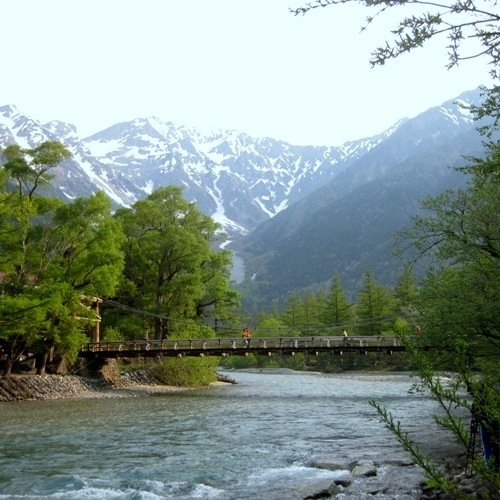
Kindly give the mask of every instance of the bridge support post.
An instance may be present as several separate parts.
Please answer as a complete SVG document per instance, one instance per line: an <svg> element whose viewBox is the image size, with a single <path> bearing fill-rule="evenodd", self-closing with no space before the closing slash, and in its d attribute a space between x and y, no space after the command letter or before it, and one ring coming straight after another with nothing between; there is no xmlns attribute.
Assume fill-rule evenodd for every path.
<svg viewBox="0 0 500 500"><path fill-rule="evenodd" d="M85 359L82 374L88 377L103 380L107 382L111 382L119 379L120 377L117 360L115 359L92 358L90 359Z"/></svg>

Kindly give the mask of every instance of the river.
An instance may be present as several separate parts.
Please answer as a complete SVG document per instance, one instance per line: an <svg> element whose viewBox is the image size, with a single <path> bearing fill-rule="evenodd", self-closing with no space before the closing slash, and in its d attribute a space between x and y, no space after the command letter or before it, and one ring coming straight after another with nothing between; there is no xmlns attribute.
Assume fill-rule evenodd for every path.
<svg viewBox="0 0 500 500"><path fill-rule="evenodd" d="M381 422L368 401L373 399L389 409L437 461L457 448L433 422L432 414L437 412L436 403L423 394L408 392L415 380L404 374L330 375L291 372L273 373L250 371L235 371L228 374L239 383L191 391L140 397L7 403L0 405L1 422L0 441L0 498L97 499L131 499L194 498L294 500L315 492L320 485L348 472L317 469L313 464L327 459L347 463L368 458L377 463L377 477L355 479L339 498L374 498L369 492L382 491L378 499L416 499L421 472L415 467L401 465L408 462L408 455Z"/></svg>

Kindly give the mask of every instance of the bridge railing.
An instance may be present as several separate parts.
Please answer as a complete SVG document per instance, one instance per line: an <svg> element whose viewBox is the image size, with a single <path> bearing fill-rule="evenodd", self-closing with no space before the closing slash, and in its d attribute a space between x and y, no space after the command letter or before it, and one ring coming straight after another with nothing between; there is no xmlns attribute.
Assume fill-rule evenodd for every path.
<svg viewBox="0 0 500 500"><path fill-rule="evenodd" d="M319 348L325 349L343 347L389 347L399 346L400 342L396 337L374 336L354 336L345 338L341 336L327 337L319 337L254 337L249 339L239 338L178 339L156 340L137 340L113 342L90 342L82 345L82 351L87 352L149 351L192 350L223 350L248 349L252 350L271 349L296 349L301 350Z"/></svg>

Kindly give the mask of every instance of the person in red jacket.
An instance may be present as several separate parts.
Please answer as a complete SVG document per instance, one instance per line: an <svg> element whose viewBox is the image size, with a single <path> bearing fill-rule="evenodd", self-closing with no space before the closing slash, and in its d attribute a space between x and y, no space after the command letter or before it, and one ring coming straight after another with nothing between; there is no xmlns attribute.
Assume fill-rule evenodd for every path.
<svg viewBox="0 0 500 500"><path fill-rule="evenodd" d="M250 340L251 342L250 336L250 332L248 328L244 328L243 330L243 334L245 339L246 347L249 348L250 346Z"/></svg>

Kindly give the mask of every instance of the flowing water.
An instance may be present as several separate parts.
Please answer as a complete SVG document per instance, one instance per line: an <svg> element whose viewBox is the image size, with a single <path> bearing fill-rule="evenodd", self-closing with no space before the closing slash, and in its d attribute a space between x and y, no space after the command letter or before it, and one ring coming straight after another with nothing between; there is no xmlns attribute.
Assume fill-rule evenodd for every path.
<svg viewBox="0 0 500 500"><path fill-rule="evenodd" d="M415 380L405 375L335 375L236 371L229 374L239 383L192 391L168 393L149 397L25 402L0 404L0 498L99 499L123 499L196 498L281 500L303 498L347 472L315 468L312 463L330 460L347 464L360 459L370 459L377 463L378 475L372 478L354 478L353 484L345 489L341 498L373 498L368 492L381 491L378 498L418 498L417 485L422 476L417 467L401 465L408 462L408 455L384 426L368 401L373 399L389 409L402 424L438 461L457 448L433 423L432 414L437 412L436 404L424 395L408 393Z"/></svg>

